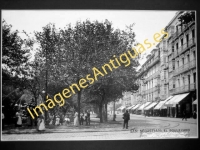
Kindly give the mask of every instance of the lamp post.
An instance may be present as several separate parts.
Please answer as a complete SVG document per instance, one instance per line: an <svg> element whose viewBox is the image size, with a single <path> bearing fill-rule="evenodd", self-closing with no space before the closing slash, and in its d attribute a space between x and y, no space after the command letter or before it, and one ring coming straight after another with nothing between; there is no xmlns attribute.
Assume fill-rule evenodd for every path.
<svg viewBox="0 0 200 150"><path fill-rule="evenodd" d="M42 93L44 96L44 101L45 103L45 98L47 95L47 93L43 88ZM45 115L45 121L47 121L47 114L46 110L44 110L45 112L44 111Z"/></svg>

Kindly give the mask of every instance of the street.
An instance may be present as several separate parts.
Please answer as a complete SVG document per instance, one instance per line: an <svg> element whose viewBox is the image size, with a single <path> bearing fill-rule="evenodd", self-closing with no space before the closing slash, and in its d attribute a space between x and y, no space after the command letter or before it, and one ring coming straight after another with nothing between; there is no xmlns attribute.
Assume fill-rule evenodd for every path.
<svg viewBox="0 0 200 150"><path fill-rule="evenodd" d="M194 138L198 136L197 133L197 120L192 118L190 118L186 121L179 118L156 117L145 117L141 115L131 115L129 123L129 129L123 129L123 125L122 114L118 114L116 119L116 123L114 124L107 125L104 127L102 126L97 127L92 125L96 123L94 120L98 118L90 118L93 122L89 128L79 129L69 129L69 130L65 127L60 126L55 130L50 133L50 132L46 133L22 134L2 134L2 140L5 141L26 141L31 140L38 141L61 140L125 140L138 139L145 138L139 131L139 130L143 130L150 129L155 130L162 129L166 129L170 130L175 129L177 129L172 131L177 131L181 129L184 130L189 130L189 135L185 136L181 135L183 136L172 135L175 133L169 133L169 135L163 137L163 134L161 137L162 132L158 133L154 138L158 139L163 138ZM147 138L151 138L151 135L153 135L153 132L149 132L149 137L147 136L146 139ZM131 129L138 130L138 131L138 132L131 132ZM109 116L109 119L112 119L112 116ZM179 133L177 132L180 135Z"/></svg>

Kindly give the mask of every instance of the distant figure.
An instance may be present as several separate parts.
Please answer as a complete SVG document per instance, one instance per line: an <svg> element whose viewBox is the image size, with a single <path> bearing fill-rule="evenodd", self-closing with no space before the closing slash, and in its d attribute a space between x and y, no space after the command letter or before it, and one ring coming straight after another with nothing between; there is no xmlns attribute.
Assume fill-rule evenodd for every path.
<svg viewBox="0 0 200 150"><path fill-rule="evenodd" d="M38 119L38 131L44 131L45 130L45 126L44 117L43 115L40 115Z"/></svg>
<svg viewBox="0 0 200 150"><path fill-rule="evenodd" d="M183 110L183 116L182 120L186 119L184 120L188 121L187 120L186 110Z"/></svg>
<svg viewBox="0 0 200 150"><path fill-rule="evenodd" d="M80 125L83 125L84 119L84 115L85 114L81 113L80 118Z"/></svg>
<svg viewBox="0 0 200 150"><path fill-rule="evenodd" d="M66 125L69 125L70 122L70 118L67 116L65 116L65 121Z"/></svg>
<svg viewBox="0 0 200 150"><path fill-rule="evenodd" d="M193 114L193 118L196 119L197 117L196 111L194 111Z"/></svg>
<svg viewBox="0 0 200 150"><path fill-rule="evenodd" d="M56 126L60 125L60 120L59 116L56 116L56 120L55 125L58 125Z"/></svg>
<svg viewBox="0 0 200 150"><path fill-rule="evenodd" d="M88 109L87 114L87 125L90 125L90 111Z"/></svg>
<svg viewBox="0 0 200 150"><path fill-rule="evenodd" d="M126 111L123 115L124 122L123 127L124 130L125 126L127 130L128 128L128 122L130 119L130 113L129 115L128 110L126 110Z"/></svg>
<svg viewBox="0 0 200 150"><path fill-rule="evenodd" d="M87 125L88 125L87 112L84 113L84 117L86 124Z"/></svg>
<svg viewBox="0 0 200 150"><path fill-rule="evenodd" d="M22 125L22 120L21 113L19 112L17 112L16 115L17 118L16 127L21 127Z"/></svg>
<svg viewBox="0 0 200 150"><path fill-rule="evenodd" d="M79 123L78 118L78 114L79 113L75 112L74 121L74 126L76 126L77 127Z"/></svg>
<svg viewBox="0 0 200 150"><path fill-rule="evenodd" d="M4 125L5 127L4 123L4 119L5 117L3 111L2 114L2 130L4 130Z"/></svg>

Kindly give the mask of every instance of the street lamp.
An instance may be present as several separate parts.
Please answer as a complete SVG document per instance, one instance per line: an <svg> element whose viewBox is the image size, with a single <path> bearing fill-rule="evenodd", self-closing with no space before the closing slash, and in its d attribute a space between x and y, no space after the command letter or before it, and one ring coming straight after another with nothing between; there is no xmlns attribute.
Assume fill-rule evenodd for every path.
<svg viewBox="0 0 200 150"><path fill-rule="evenodd" d="M44 96L44 101L45 103L45 98L47 95L47 93L43 88L42 93ZM46 110L44 110L45 112L45 122L47 119L47 115Z"/></svg>

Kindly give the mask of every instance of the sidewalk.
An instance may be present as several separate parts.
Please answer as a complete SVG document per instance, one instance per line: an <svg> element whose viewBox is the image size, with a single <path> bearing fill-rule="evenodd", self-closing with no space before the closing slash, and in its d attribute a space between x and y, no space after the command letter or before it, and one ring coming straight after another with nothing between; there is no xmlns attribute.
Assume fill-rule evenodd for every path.
<svg viewBox="0 0 200 150"><path fill-rule="evenodd" d="M73 126L73 122L70 123L70 125L65 125L57 126L51 125L53 126L46 126L46 127L45 131L41 132L41 133L36 130L36 127L32 128L33 129L28 128L14 129L10 129L4 130L3 129L2 134L34 134L51 133L67 133L84 132L111 132L120 131L124 131L122 128L122 122L120 121L112 121L112 117L109 116L108 118L108 122L100 123L99 118L95 118L95 116L94 115L92 119L91 117L91 121L90 126L86 126L84 121L84 125L83 125L76 127Z"/></svg>
<svg viewBox="0 0 200 150"><path fill-rule="evenodd" d="M139 118L143 118L153 120L159 120L166 121L179 122L184 123L197 124L197 120L199 119L187 118L187 121L183 120L182 122L182 118L178 118L164 117L153 116L147 117L146 115L146 117L142 115L130 114L132 120L133 119L134 121L134 117Z"/></svg>

